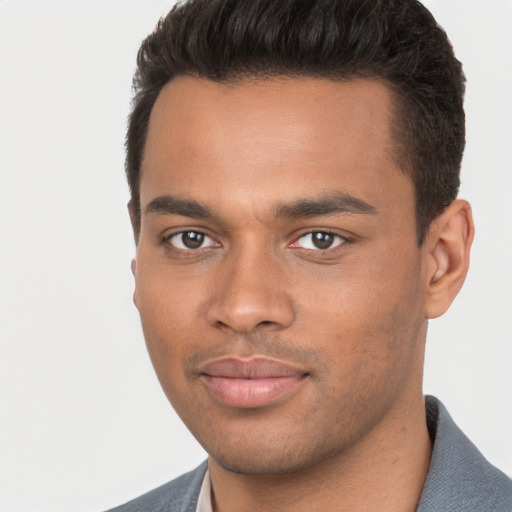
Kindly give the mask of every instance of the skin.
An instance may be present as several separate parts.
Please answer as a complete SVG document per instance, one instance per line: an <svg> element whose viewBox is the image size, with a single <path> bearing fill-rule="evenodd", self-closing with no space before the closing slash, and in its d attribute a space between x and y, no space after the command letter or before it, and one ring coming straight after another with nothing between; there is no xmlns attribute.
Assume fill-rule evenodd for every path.
<svg viewBox="0 0 512 512"><path fill-rule="evenodd" d="M390 129L394 100L385 85L367 80L347 82L287 78L220 84L198 78L178 77L164 87L152 111L142 168L140 193L142 213L140 237L133 266L136 283L134 301L140 313L148 350L162 387L181 418L208 453L214 505L216 511L301 510L415 510L427 472L431 446L426 427L421 383L427 320L444 313L460 288L466 274L473 229L469 204L457 199L432 225L424 245L417 247L413 181L395 164ZM268 406L254 407L229 406L216 398L200 373L206 363L226 356L246 360L256 357L272 358L298 369L303 377L296 388ZM197 249L183 245L182 232L205 235ZM330 233L331 247L320 249L314 245L311 233Z"/></svg>

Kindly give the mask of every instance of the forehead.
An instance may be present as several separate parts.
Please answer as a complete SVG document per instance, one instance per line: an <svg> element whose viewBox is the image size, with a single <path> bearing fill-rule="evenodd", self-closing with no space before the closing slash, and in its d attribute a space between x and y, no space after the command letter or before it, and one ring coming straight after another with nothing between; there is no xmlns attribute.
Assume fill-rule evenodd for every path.
<svg viewBox="0 0 512 512"><path fill-rule="evenodd" d="M189 196L193 192L195 199L206 203L232 201L234 196L262 206L278 199L281 203L318 192L326 193L334 189L355 195L373 204L380 204L387 197L390 208L403 192L412 196L412 183L397 167L394 161L391 128L393 109L392 95L387 87L375 81L363 80L341 82L319 79L276 78L264 80L244 80L233 83L220 83L192 77L179 77L165 86L158 97L151 114L141 178L141 203L143 207L156 196L166 193Z"/></svg>

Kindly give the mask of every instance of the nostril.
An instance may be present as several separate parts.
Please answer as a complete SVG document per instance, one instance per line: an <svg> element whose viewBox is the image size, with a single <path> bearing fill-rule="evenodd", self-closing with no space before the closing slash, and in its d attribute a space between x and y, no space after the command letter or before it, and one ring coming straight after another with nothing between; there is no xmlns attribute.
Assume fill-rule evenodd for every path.
<svg viewBox="0 0 512 512"><path fill-rule="evenodd" d="M267 288L255 288L238 283L232 282L229 287L218 294L207 306L207 319L209 324L221 329L228 329L238 332L248 333L257 327L264 330L284 328L289 326L293 321L293 311L287 296L283 294L269 294Z"/></svg>

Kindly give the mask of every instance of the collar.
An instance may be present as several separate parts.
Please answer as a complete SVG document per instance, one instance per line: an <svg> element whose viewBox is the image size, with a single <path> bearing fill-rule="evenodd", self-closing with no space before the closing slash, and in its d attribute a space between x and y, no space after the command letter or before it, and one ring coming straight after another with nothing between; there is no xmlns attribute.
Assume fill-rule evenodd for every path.
<svg viewBox="0 0 512 512"><path fill-rule="evenodd" d="M209 475L209 471L207 470L203 480L198 498L196 512L213 512L211 500L211 484Z"/></svg>

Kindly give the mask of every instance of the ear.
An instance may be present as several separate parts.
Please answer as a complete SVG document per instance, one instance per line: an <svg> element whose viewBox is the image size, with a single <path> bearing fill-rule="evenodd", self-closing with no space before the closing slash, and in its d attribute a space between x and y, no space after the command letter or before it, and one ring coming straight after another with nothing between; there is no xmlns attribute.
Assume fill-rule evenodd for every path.
<svg viewBox="0 0 512 512"><path fill-rule="evenodd" d="M446 312L461 288L463 284L469 268L470 251L474 235L474 226L470 204L466 200L457 199L439 216L432 223L425 241L426 273L426 286L425 317L430 319L438 317Z"/></svg>
<svg viewBox="0 0 512 512"><path fill-rule="evenodd" d="M138 291L137 287L136 270L137 265L136 258L131 259L131 269L132 273L135 278L135 287L133 295L133 300L134 304L137 308L138 310Z"/></svg>
<svg viewBox="0 0 512 512"><path fill-rule="evenodd" d="M134 304L137 308L138 310L138 293L137 286L136 273L136 269L137 265L136 258L131 259L131 270L133 275L135 279L135 287L133 295L133 300Z"/></svg>

